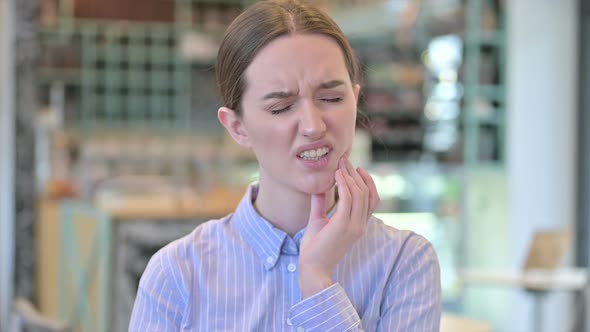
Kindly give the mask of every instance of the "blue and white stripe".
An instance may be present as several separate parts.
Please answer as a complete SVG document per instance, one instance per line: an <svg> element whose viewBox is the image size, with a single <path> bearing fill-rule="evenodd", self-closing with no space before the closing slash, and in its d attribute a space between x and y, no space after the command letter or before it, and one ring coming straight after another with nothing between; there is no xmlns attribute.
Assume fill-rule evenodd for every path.
<svg viewBox="0 0 590 332"><path fill-rule="evenodd" d="M366 233L353 247L340 263L334 276L335 283L321 292L302 301L298 285L298 249L304 230L300 231L292 238L263 219L253 207L252 198L257 194L257 187L252 185L234 213L224 218L207 222L199 226L190 234L169 244L152 257L141 279L128 331L349 331L387 331L422 332L439 331L441 308L441 293L439 263L431 244L422 237L411 232L395 230L372 216Z"/></svg>

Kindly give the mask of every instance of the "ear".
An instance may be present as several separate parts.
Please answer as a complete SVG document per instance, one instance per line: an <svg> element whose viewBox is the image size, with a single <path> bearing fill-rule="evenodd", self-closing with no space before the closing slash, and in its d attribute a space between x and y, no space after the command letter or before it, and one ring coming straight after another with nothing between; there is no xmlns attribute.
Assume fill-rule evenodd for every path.
<svg viewBox="0 0 590 332"><path fill-rule="evenodd" d="M220 107L218 111L218 119L225 128L232 138L240 145L247 148L250 148L250 144L249 137L244 127L242 119L239 116L235 111L229 108L225 107Z"/></svg>
<svg viewBox="0 0 590 332"><path fill-rule="evenodd" d="M358 104L359 100L360 89L360 85L359 84L355 84L353 88L353 90L355 98L356 104Z"/></svg>

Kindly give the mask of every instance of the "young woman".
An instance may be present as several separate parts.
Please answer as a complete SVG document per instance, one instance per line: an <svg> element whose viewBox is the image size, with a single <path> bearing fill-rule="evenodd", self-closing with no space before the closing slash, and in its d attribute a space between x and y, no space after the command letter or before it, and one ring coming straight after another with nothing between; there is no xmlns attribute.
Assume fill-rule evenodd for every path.
<svg viewBox="0 0 590 332"><path fill-rule="evenodd" d="M438 260L431 245L421 236L389 227L371 215L379 201L374 182L365 170L353 167L348 158L354 135L356 110L360 87L358 83L359 69L351 47L339 28L326 14L302 1L259 1L240 15L229 27L220 47L217 60L217 79L223 105L218 111L219 120L236 142L254 151L260 166L259 182L249 188L235 212L219 220L212 220L199 226L190 234L166 246L152 257L141 279L130 325L130 331L414 331L420 332L438 331L441 311L441 292Z"/></svg>

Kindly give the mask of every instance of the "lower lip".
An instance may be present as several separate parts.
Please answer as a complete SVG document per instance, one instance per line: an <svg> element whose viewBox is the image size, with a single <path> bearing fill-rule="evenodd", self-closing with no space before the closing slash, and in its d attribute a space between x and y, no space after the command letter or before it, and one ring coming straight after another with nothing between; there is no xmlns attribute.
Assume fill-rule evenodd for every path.
<svg viewBox="0 0 590 332"><path fill-rule="evenodd" d="M320 170L327 166L330 153L329 151L325 156L320 159L316 160L307 160L302 158L298 158L306 168L313 170Z"/></svg>

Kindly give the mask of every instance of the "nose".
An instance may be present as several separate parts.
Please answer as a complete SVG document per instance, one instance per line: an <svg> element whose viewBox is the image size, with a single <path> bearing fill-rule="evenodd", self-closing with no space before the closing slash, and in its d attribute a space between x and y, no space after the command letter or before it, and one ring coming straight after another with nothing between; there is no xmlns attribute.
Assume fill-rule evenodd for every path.
<svg viewBox="0 0 590 332"><path fill-rule="evenodd" d="M322 137L325 135L327 127L322 114L321 110L316 107L313 103L307 102L302 106L299 128L300 134L307 137L311 139L317 139Z"/></svg>

